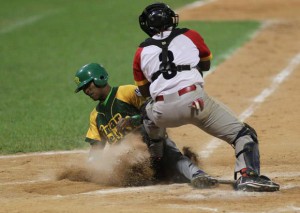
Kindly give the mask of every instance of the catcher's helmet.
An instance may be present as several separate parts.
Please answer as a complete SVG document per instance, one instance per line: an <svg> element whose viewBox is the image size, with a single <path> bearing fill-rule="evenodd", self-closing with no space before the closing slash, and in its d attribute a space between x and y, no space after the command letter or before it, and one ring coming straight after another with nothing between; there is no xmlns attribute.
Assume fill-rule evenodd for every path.
<svg viewBox="0 0 300 213"><path fill-rule="evenodd" d="M155 3L146 7L142 13L139 17L139 21L141 29L147 34L151 37L156 34L170 27L176 28L178 24L179 18L177 14L166 4L162 3Z"/></svg>
<svg viewBox="0 0 300 213"><path fill-rule="evenodd" d="M85 64L82 68L79 69L75 75L75 79L74 80L77 85L77 87L75 91L76 93L80 91L83 87L92 81L94 82L96 86L103 87L107 85L108 78L108 74L104 68L100 65L96 63Z"/></svg>

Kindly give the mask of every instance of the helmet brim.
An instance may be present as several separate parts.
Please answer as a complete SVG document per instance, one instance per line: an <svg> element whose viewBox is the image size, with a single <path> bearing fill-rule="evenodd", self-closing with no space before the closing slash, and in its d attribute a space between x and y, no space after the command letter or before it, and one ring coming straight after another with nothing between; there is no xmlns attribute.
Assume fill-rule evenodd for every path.
<svg viewBox="0 0 300 213"><path fill-rule="evenodd" d="M82 90L82 88L93 80L93 78L91 78L87 80L82 82L79 84L78 85L74 92L77 93Z"/></svg>
<svg viewBox="0 0 300 213"><path fill-rule="evenodd" d="M78 88L76 88L74 92L77 93L82 90L82 87Z"/></svg>

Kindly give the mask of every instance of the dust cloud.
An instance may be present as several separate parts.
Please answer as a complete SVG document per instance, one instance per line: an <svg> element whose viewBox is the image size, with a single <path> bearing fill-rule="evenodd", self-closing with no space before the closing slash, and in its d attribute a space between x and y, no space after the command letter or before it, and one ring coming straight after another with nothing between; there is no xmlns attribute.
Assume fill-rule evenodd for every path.
<svg viewBox="0 0 300 213"><path fill-rule="evenodd" d="M90 154L89 158L83 161L80 161L75 159L61 171L56 175L56 179L59 180L67 179L72 181L91 182L107 186L140 186L152 184L152 181L154 173L150 165L150 156L146 144L144 144L138 136L131 136L121 142L120 144L107 146L102 150L98 150Z"/></svg>

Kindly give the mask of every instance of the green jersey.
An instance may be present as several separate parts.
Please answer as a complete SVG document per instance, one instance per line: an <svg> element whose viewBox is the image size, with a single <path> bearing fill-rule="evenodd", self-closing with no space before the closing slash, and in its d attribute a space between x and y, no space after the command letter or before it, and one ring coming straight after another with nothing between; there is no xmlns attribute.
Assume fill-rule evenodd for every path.
<svg viewBox="0 0 300 213"><path fill-rule="evenodd" d="M107 142L111 144L118 142L125 136L125 132L119 132L116 127L117 124L120 119L129 116L140 115L139 107L143 104L145 100L139 92L138 88L133 85L123 85L125 86L112 87L110 93L104 102L100 102L93 110L90 115L90 126L86 136L86 141L92 144L96 142L106 143ZM128 129L130 132L133 129Z"/></svg>

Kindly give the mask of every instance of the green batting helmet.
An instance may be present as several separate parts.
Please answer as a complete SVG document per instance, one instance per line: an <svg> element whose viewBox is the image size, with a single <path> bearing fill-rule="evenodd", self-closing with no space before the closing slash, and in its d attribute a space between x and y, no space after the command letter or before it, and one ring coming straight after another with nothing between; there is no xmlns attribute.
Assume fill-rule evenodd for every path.
<svg viewBox="0 0 300 213"><path fill-rule="evenodd" d="M83 87L92 81L94 82L96 86L103 87L107 85L108 78L108 74L104 68L99 64L95 63L85 64L82 68L79 69L75 75L75 79L74 80L77 85L77 87L75 91L76 93L80 91Z"/></svg>

